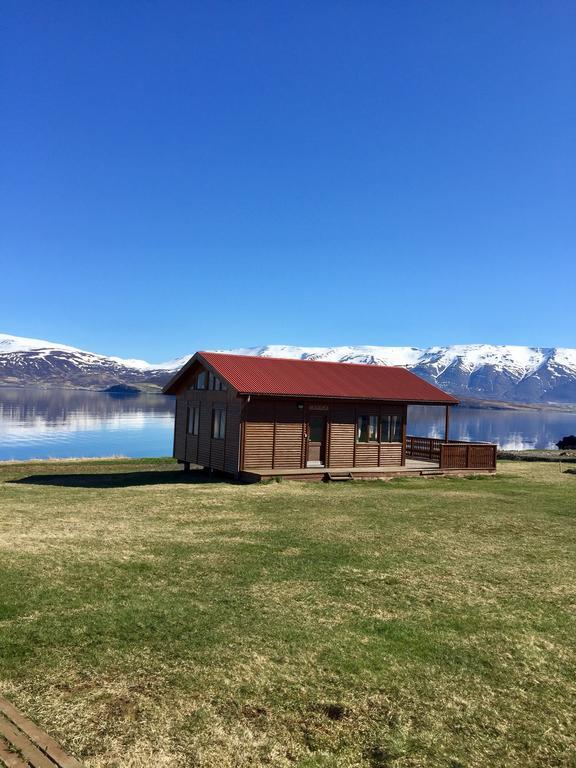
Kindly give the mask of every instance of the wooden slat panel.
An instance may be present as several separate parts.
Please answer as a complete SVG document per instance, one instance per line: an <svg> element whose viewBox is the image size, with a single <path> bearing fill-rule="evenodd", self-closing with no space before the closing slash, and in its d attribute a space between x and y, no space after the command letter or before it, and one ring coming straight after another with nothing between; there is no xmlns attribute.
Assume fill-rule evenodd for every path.
<svg viewBox="0 0 576 768"><path fill-rule="evenodd" d="M29 763L21 759L15 752L11 751L7 742L0 738L0 765L4 766L7 768L29 768Z"/></svg>
<svg viewBox="0 0 576 768"><path fill-rule="evenodd" d="M274 425L275 403L266 401L256 401L247 405L244 428L245 432L244 468L273 468Z"/></svg>
<svg viewBox="0 0 576 768"><path fill-rule="evenodd" d="M7 719L0 714L0 736L2 736L12 745L17 748L25 759L35 768L55 768L55 764L33 744L29 737L19 730Z"/></svg>
<svg viewBox="0 0 576 768"><path fill-rule="evenodd" d="M181 397L177 397L175 404L175 429L174 452L174 457L183 460L185 459L186 427L186 400Z"/></svg>
<svg viewBox="0 0 576 768"><path fill-rule="evenodd" d="M239 445L240 423L240 405L232 402L228 405L226 421L226 440L224 464L224 470L235 474L239 468Z"/></svg>
<svg viewBox="0 0 576 768"><path fill-rule="evenodd" d="M331 420L329 453L330 467L349 467L353 465L355 434L355 424L354 405L347 408L334 408L330 415Z"/></svg>
<svg viewBox="0 0 576 768"><path fill-rule="evenodd" d="M212 429L212 402L207 398L202 401L200 408L199 426L198 447L198 464L204 466L210 466L211 433Z"/></svg>
<svg viewBox="0 0 576 768"><path fill-rule="evenodd" d="M224 469L224 463L225 445L223 439L211 439L211 452L210 465L213 469L222 470Z"/></svg>
<svg viewBox="0 0 576 768"><path fill-rule="evenodd" d="M361 467L366 466L372 466L377 467L378 465L379 443L356 443L356 455L355 466Z"/></svg>
<svg viewBox="0 0 576 768"><path fill-rule="evenodd" d="M244 464L245 468L253 467L272 468L273 450L274 428L273 423L260 423L246 422L245 427L245 441Z"/></svg>
<svg viewBox="0 0 576 768"><path fill-rule="evenodd" d="M298 408L295 403L277 403L275 409L274 462L274 467L285 468L301 468L302 454L302 448L304 411Z"/></svg>
<svg viewBox="0 0 576 768"><path fill-rule="evenodd" d="M4 697L0 696L0 712L15 725L26 735L36 743L51 759L58 764L59 768L82 768L80 762L65 752L57 742L18 710Z"/></svg>
<svg viewBox="0 0 576 768"><path fill-rule="evenodd" d="M402 443L382 443L380 450L380 457L379 466L399 466L402 462Z"/></svg>

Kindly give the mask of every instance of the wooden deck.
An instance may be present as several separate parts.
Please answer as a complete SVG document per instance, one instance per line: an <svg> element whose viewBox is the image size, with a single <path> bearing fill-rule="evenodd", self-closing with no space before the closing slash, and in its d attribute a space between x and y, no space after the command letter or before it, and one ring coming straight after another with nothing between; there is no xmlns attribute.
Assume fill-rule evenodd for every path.
<svg viewBox="0 0 576 768"><path fill-rule="evenodd" d="M6 699L0 696L0 766L7 768L82 768L81 763L73 757L64 752L58 743L21 713Z"/></svg>
<svg viewBox="0 0 576 768"><path fill-rule="evenodd" d="M468 474L478 472L495 471L491 469L440 468L439 462L422 459L407 458L405 466L357 467L332 468L328 467L312 467L293 469L280 469L258 468L240 473L240 478L248 482L257 482L264 479L278 477L302 480L358 479L389 478L399 476L420 476Z"/></svg>

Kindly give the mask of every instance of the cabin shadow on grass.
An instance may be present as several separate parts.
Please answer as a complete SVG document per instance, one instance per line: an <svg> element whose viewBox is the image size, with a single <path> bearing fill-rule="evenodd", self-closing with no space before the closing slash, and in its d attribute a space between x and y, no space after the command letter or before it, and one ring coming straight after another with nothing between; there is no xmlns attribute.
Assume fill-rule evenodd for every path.
<svg viewBox="0 0 576 768"><path fill-rule="evenodd" d="M40 486L56 486L61 487L103 489L110 488L123 488L141 486L175 484L199 484L225 482L231 480L215 475L210 475L201 469L184 472L181 468L166 471L111 472L107 473L98 472L88 473L69 473L32 475L11 481L15 484L22 484Z"/></svg>

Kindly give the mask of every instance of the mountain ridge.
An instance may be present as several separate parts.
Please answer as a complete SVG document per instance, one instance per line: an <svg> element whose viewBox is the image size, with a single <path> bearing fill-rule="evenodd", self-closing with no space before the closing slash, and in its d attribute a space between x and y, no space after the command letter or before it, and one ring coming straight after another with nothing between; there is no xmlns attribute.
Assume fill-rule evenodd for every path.
<svg viewBox="0 0 576 768"><path fill-rule="evenodd" d="M533 347L509 345L463 344L426 347L392 347L369 345L330 347L312 347L281 345L268 345L217 351L239 354L384 365L401 365L458 397L525 403L576 403L576 349L557 347ZM59 343L0 334L0 384L101 388L121 384L160 388L191 355L157 364L141 360L101 355Z"/></svg>

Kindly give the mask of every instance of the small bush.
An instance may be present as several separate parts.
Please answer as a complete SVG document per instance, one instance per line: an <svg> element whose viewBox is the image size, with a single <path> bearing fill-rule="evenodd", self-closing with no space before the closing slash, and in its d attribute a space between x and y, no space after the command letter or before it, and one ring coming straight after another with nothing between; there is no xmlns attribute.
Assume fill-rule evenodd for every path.
<svg viewBox="0 0 576 768"><path fill-rule="evenodd" d="M559 449L576 449L576 436L574 435L564 436L559 442L555 443Z"/></svg>

